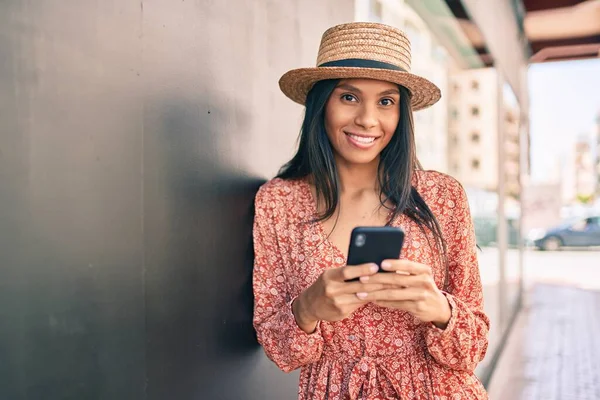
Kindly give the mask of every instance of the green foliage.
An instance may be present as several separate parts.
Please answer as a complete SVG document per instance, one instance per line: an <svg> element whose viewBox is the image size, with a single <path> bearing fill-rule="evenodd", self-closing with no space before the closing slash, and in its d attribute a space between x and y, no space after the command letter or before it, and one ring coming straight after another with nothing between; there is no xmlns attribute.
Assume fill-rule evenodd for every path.
<svg viewBox="0 0 600 400"><path fill-rule="evenodd" d="M590 204L593 202L594 198L593 194L578 194L576 197L578 202L582 203L583 204Z"/></svg>

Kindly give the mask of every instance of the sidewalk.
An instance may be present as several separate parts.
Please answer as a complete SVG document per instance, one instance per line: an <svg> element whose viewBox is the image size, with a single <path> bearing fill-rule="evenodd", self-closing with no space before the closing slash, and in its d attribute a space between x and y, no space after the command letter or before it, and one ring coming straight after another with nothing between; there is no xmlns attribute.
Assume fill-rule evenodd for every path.
<svg viewBox="0 0 600 400"><path fill-rule="evenodd" d="M491 380L489 390L490 400L577 400L600 399L600 292L561 286L556 286L539 284L535 286L515 323Z"/></svg>

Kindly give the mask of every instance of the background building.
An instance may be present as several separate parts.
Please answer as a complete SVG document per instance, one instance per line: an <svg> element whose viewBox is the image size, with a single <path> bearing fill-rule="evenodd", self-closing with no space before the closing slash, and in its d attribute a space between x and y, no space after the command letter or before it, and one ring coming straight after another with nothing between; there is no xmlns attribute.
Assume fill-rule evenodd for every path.
<svg viewBox="0 0 600 400"><path fill-rule="evenodd" d="M596 185L597 183L595 159L593 152L594 150L591 139L588 135L581 135L578 139L575 144L574 168L575 200L584 203L589 203L593 200L593 196L596 190Z"/></svg>
<svg viewBox="0 0 600 400"><path fill-rule="evenodd" d="M450 173L466 185L495 192L498 183L497 176L498 155L496 150L498 139L498 103L499 99L497 75L493 68L482 68L484 69L454 71L451 77L449 95L450 99L449 134L449 151Z"/></svg>
<svg viewBox="0 0 600 400"><path fill-rule="evenodd" d="M520 116L519 107L508 85L501 85L495 68L483 68L481 69L456 71L451 74L449 95L450 99L449 134L448 156L451 173L466 185L492 191L498 191L499 169L504 175L506 194L515 199L519 199L521 190L520 179ZM499 133L502 133L504 156L503 163L499 166Z"/></svg>
<svg viewBox="0 0 600 400"><path fill-rule="evenodd" d="M561 208L563 204L561 196L561 188L558 182L553 184L535 184L528 186L527 190L522 200L523 220L523 231L526 235L535 229L546 229L558 225L561 221Z"/></svg>
<svg viewBox="0 0 600 400"><path fill-rule="evenodd" d="M522 169L529 169L525 164L528 158L522 162L521 157L522 151L521 146L527 145L521 142L520 121L521 119L520 108L510 87L507 83L503 87L502 105L501 110L503 120L500 124L504 132L503 138L504 146L504 159L498 167L500 171L504 173L505 189L506 194L511 200L520 199L522 191L520 178Z"/></svg>
<svg viewBox="0 0 600 400"><path fill-rule="evenodd" d="M595 164L596 186L595 193L595 200L600 202L600 112L599 110L596 120L596 125L594 130L595 132Z"/></svg>

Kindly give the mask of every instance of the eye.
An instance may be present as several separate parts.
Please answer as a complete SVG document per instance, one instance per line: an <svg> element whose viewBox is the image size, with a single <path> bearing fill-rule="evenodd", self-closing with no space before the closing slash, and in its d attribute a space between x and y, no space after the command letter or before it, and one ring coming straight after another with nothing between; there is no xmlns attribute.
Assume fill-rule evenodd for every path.
<svg viewBox="0 0 600 400"><path fill-rule="evenodd" d="M350 94L343 94L341 97L342 100L350 102L354 102L358 101L354 95Z"/></svg>
<svg viewBox="0 0 600 400"><path fill-rule="evenodd" d="M380 100L380 104L383 106L390 106L394 104L394 100L390 98L385 98Z"/></svg>

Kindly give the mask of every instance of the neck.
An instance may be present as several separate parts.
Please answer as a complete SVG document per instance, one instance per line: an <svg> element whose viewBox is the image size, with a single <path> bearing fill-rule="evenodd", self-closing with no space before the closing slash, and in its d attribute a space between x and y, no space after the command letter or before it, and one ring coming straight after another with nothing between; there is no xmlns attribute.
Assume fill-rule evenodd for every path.
<svg viewBox="0 0 600 400"><path fill-rule="evenodd" d="M340 184L340 189L341 193L353 193L367 191L374 191L378 189L378 172L379 158L376 158L372 163L366 164L349 164L337 159L336 163Z"/></svg>

